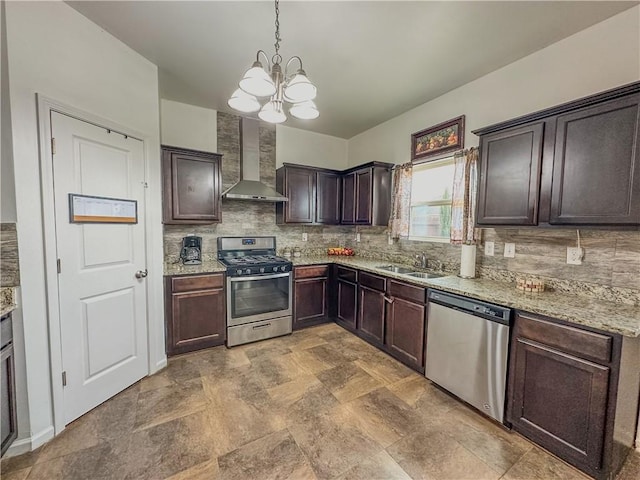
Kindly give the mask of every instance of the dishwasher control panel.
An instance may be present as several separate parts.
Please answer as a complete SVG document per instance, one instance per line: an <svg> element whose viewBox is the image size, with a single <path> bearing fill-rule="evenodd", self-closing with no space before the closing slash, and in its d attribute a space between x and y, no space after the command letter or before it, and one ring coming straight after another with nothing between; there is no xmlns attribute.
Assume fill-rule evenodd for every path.
<svg viewBox="0 0 640 480"><path fill-rule="evenodd" d="M511 313L511 309L495 305L485 302L450 293L433 290L429 290L428 295L429 301L487 319L495 321L506 325L510 325Z"/></svg>

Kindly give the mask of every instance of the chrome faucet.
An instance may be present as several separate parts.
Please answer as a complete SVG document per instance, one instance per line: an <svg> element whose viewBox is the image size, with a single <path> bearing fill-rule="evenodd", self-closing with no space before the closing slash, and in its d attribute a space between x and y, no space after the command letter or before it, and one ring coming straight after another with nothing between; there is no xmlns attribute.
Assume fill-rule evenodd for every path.
<svg viewBox="0 0 640 480"><path fill-rule="evenodd" d="M415 255L415 259L414 266L426 269L428 268L428 260L426 255L427 254L423 252L423 253Z"/></svg>

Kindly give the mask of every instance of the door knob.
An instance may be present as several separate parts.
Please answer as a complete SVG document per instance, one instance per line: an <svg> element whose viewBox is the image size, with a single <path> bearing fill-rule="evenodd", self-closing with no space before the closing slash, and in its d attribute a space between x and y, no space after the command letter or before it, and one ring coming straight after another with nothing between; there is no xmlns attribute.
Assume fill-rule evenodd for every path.
<svg viewBox="0 0 640 480"><path fill-rule="evenodd" d="M147 277L148 273L149 272L145 269L146 270L140 270L135 273L135 277L139 279Z"/></svg>

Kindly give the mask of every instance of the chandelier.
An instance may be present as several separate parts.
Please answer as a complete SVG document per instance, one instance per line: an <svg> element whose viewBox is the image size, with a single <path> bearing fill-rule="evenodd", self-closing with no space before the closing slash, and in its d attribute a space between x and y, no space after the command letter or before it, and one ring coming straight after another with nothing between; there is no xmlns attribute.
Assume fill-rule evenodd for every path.
<svg viewBox="0 0 640 480"><path fill-rule="evenodd" d="M287 118L284 109L284 101L290 103L289 113L296 118L306 120L318 118L319 113L313 100L317 93L316 87L311 83L302 67L302 61L300 57L296 56L291 57L284 67L284 74L281 64L283 59L279 52L281 38L279 30L279 0L275 0L275 53L269 63L269 58L263 50L258 50L256 60L240 81L239 88L235 90L227 103L235 110L246 113L259 112L258 116L261 120L271 123L283 123ZM289 66L295 62L299 62L299 68L293 73L289 74ZM261 53L265 60L268 68L265 70L260 60ZM268 101L262 105L259 100L268 98Z"/></svg>

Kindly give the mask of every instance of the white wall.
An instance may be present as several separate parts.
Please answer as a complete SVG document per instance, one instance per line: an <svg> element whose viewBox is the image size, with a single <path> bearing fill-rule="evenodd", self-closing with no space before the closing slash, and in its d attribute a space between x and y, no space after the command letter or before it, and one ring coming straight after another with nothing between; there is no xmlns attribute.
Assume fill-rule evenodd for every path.
<svg viewBox="0 0 640 480"><path fill-rule="evenodd" d="M62 2L8 2L6 6L13 148L16 192L16 206L21 273L27 389L30 420L30 436L36 446L51 435L53 422L44 262L42 201L39 179L38 127L36 109L36 93L122 125L143 135L145 142L149 199L146 211L152 227L148 233L149 304L150 332L153 340L150 353L152 368L166 360L164 353L164 327L162 297L162 247L159 133L159 110L157 68L152 64Z"/></svg>
<svg viewBox="0 0 640 480"><path fill-rule="evenodd" d="M340 170L347 168L347 140L331 136L294 128L279 124L276 128L276 169L284 163L293 163Z"/></svg>
<svg viewBox="0 0 640 480"><path fill-rule="evenodd" d="M335 137L286 126L278 124L276 128L276 169L284 163L293 163L335 169L347 169L347 140ZM161 112L160 116L161 126L161 140L163 144L213 152L217 152L217 138L216 131L217 111L168 100L161 98Z"/></svg>
<svg viewBox="0 0 640 480"><path fill-rule="evenodd" d="M173 101L161 99L160 104L161 138L161 144L217 153L217 111Z"/></svg>
<svg viewBox="0 0 640 480"><path fill-rule="evenodd" d="M350 166L373 160L397 163L403 163L410 160L410 137L412 133L461 115L466 115L465 147L478 146L478 138L471 134L472 130L638 80L640 79L640 6L637 6L578 33L411 110L352 138L348 141L349 161Z"/></svg>
<svg viewBox="0 0 640 480"><path fill-rule="evenodd" d="M0 2L0 116L1 129L0 172L0 221L5 222L16 222L15 190L13 164L10 114L9 89L8 63L6 31L5 1Z"/></svg>

